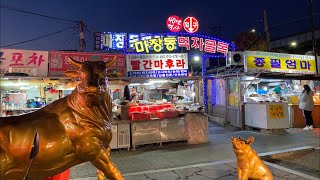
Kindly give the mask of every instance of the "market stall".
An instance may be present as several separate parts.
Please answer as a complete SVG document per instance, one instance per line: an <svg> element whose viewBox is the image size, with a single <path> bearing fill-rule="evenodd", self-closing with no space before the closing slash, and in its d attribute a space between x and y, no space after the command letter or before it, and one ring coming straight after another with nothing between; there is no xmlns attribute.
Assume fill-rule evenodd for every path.
<svg viewBox="0 0 320 180"><path fill-rule="evenodd" d="M114 107L114 122L119 123L126 122L130 122L131 134L130 133L131 144L134 149L139 145L157 143L161 145L163 142L180 141L188 140L187 132L187 128L196 128L191 126L190 127L186 125L186 115L189 113L195 113L196 116L200 116L203 114L200 112L201 106L195 99L196 94L199 93L199 78L167 78L163 79L135 78L128 78L127 80L128 84L123 85L122 89L113 89L112 84L110 87L112 92L118 94L118 92L124 95L113 101ZM205 124L204 128L199 128L199 131L203 131L207 138L207 124ZM129 100L125 100L124 94L130 94ZM124 92L126 88L129 92L128 93Z"/></svg>
<svg viewBox="0 0 320 180"><path fill-rule="evenodd" d="M314 127L319 127L319 101L320 97L319 86L319 80L316 80L316 76L315 61L313 56L263 52L246 51L244 52L234 52L244 59L243 66L234 66L229 70L223 70L213 76L209 76L209 84L212 91L209 96L211 100L209 107L211 119L222 124L230 124L244 129L245 126L254 128L271 130L273 129L300 128L305 126L302 111L298 107L299 102L298 98L302 91L303 85L308 84L315 93L313 98L315 105L313 112ZM225 93L226 99L221 99ZM232 56L227 58L233 58Z"/></svg>
<svg viewBox="0 0 320 180"><path fill-rule="evenodd" d="M299 127L306 126L302 117L302 112L298 107L299 102L298 98L303 89L303 85L308 84L315 93L314 97L315 107L313 111L314 126L319 127L319 110L318 101L319 97L318 87L314 85L319 83L313 80L312 74L316 74L315 61L313 56L276 53L245 51L246 72L259 72L259 74L255 76L242 76L242 83L244 87L243 100L245 107L245 124L248 126L264 129L283 129L293 127Z"/></svg>

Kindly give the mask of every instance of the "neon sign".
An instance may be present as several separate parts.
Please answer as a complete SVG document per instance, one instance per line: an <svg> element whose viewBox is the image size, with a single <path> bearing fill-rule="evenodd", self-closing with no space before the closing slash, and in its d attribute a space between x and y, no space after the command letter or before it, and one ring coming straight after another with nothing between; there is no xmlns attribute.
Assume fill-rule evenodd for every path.
<svg viewBox="0 0 320 180"><path fill-rule="evenodd" d="M170 52L174 51L177 47L181 48L185 48L187 50L196 49L202 52L211 53L221 53L225 55L227 54L228 50L229 44L224 42L215 40L198 37L190 37L180 36L178 37L164 37L163 39L159 38L150 39L149 41L146 40L138 41L134 43L135 51L138 53L150 53L150 51L159 52L163 49Z"/></svg>
<svg viewBox="0 0 320 180"><path fill-rule="evenodd" d="M182 28L182 22L181 18L175 15L173 15L169 17L168 18L166 22L167 28L172 32L179 32Z"/></svg>
<svg viewBox="0 0 320 180"><path fill-rule="evenodd" d="M102 32L98 33L95 33L95 50L117 50L122 51L127 54L136 53L140 54L145 53L164 53L181 52L182 49L185 52L193 52L190 55L193 53L198 54L199 51L203 56L214 57L218 57L225 56L229 50L235 50L235 45L229 42L213 37L200 34L192 34L183 32L173 33L130 33Z"/></svg>
<svg viewBox="0 0 320 180"><path fill-rule="evenodd" d="M198 30L199 26L199 24L196 18L192 17L188 17L184 20L183 25L185 30L189 33L194 33Z"/></svg>

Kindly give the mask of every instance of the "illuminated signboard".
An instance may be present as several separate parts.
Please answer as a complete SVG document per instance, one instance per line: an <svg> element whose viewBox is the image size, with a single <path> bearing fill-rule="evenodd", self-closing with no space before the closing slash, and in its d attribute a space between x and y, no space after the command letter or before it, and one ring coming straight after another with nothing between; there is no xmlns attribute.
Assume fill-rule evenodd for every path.
<svg viewBox="0 0 320 180"><path fill-rule="evenodd" d="M245 69L246 71L255 72L263 71L276 72L286 73L307 74L316 74L316 65L315 58L314 56L304 55L289 54L279 53L266 52L252 51L245 51Z"/></svg>
<svg viewBox="0 0 320 180"><path fill-rule="evenodd" d="M128 77L177 77L188 76L188 55L185 53L172 53L168 54L127 54L127 67Z"/></svg>
<svg viewBox="0 0 320 180"><path fill-rule="evenodd" d="M198 30L199 26L199 24L196 18L192 17L188 17L184 20L183 25L185 30L189 33L194 33Z"/></svg>
<svg viewBox="0 0 320 180"><path fill-rule="evenodd" d="M183 49L187 51L192 51L192 53L196 53L195 51L200 51L203 55L214 56L225 56L229 50L235 50L235 46L230 43L214 37L199 34L181 33L183 32L175 33L115 33L109 32L111 33L96 33L95 38L95 49L98 50L120 50L127 53L170 53L179 52L179 50Z"/></svg>
<svg viewBox="0 0 320 180"><path fill-rule="evenodd" d="M167 28L172 32L179 32L182 28L182 21L180 17L175 15L173 15L169 17L168 18L166 22Z"/></svg>

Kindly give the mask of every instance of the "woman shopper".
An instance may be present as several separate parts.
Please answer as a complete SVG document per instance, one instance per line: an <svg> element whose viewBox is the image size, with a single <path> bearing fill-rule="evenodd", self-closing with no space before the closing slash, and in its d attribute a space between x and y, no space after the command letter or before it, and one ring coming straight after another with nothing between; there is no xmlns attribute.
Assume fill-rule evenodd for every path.
<svg viewBox="0 0 320 180"><path fill-rule="evenodd" d="M312 112L314 105L313 96L313 92L308 85L304 85L303 88L304 88L302 92L299 97L299 108L302 109L306 125L306 127L302 129L304 130L313 130L313 125Z"/></svg>

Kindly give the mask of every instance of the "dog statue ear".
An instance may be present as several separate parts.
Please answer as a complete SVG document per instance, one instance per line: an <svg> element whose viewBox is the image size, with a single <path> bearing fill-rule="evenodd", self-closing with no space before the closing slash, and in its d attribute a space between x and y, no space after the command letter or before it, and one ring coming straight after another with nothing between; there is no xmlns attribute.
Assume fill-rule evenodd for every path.
<svg viewBox="0 0 320 180"><path fill-rule="evenodd" d="M252 136L248 138L246 142L246 143L250 145L251 144L254 142L254 137Z"/></svg>

